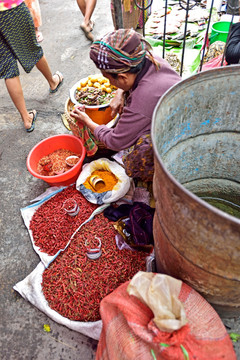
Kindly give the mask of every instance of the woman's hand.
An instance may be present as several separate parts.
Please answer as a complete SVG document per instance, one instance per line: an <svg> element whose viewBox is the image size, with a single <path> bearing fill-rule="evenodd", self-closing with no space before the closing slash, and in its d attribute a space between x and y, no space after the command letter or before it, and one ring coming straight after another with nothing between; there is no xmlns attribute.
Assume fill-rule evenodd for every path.
<svg viewBox="0 0 240 360"><path fill-rule="evenodd" d="M85 106L83 105L75 105L71 113L69 114L73 117L78 121L81 121L85 126L87 121L88 116L85 112Z"/></svg>
<svg viewBox="0 0 240 360"><path fill-rule="evenodd" d="M86 114L84 105L80 105L75 107L74 107L70 114L70 116L71 116L76 119L77 123L79 121L89 128L92 133L93 133L95 129L98 125Z"/></svg>
<svg viewBox="0 0 240 360"><path fill-rule="evenodd" d="M110 102L110 106L112 111L111 114L112 118L114 118L118 113L121 114L123 110L124 104L124 90L120 89L117 89L114 97Z"/></svg>

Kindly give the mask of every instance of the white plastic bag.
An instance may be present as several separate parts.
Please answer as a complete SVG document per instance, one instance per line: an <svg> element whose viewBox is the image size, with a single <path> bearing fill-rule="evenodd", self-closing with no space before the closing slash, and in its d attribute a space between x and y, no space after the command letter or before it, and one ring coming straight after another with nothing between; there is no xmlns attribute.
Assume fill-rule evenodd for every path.
<svg viewBox="0 0 240 360"><path fill-rule="evenodd" d="M172 332L179 329L187 323L187 319L183 304L178 298L182 285L182 281L164 274L156 274L139 271L132 279L129 284L127 290L128 293L135 296L149 307L152 311L154 315L154 322L161 331Z"/></svg>
<svg viewBox="0 0 240 360"><path fill-rule="evenodd" d="M125 170L122 166L117 163L106 158L101 158L90 163L84 165L81 173L77 180L76 185L77 190L79 190L88 201L92 203L97 204L111 203L116 201L123 197L129 191L131 181L129 177L126 175ZM97 170L106 170L112 172L118 179L118 181L111 191L103 192L105 193L100 193L94 192L89 189L86 189L83 184L90 175Z"/></svg>
<svg viewBox="0 0 240 360"><path fill-rule="evenodd" d="M23 280L14 285L13 289L17 291L24 299L29 301L33 305L59 324L64 325L73 330L83 334L97 340L99 339L102 327L102 321L100 320L93 322L86 322L74 321L64 317L54 310L49 307L47 300L46 300L42 291L42 275L45 269L44 265L41 261L34 270Z"/></svg>

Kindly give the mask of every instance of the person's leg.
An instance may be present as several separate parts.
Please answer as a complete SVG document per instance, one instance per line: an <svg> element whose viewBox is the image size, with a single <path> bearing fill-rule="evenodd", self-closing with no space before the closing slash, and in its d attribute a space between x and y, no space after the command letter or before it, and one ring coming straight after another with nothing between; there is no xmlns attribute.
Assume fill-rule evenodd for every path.
<svg viewBox="0 0 240 360"><path fill-rule="evenodd" d="M43 55L39 61L37 62L36 66L40 72L41 72L48 82L51 90L52 90L56 89L59 84L63 79L63 75L58 72L59 75L55 74L53 76L49 66L45 56Z"/></svg>
<svg viewBox="0 0 240 360"><path fill-rule="evenodd" d="M84 0L77 0L77 3L79 8L82 13L82 14L85 18L86 6L86 1Z"/></svg>
<svg viewBox="0 0 240 360"><path fill-rule="evenodd" d="M93 22L91 19L91 17L95 8L96 4L96 0L77 0L77 5L78 3L79 8L82 13L84 17L84 19L81 25L80 26L81 28L84 32L87 38L92 41L94 40L93 36L91 33L91 32L93 29Z"/></svg>
<svg viewBox="0 0 240 360"><path fill-rule="evenodd" d="M84 18L84 23L91 28L92 31L92 24L91 17L95 8L96 4L96 0L86 0L86 8Z"/></svg>
<svg viewBox="0 0 240 360"><path fill-rule="evenodd" d="M25 128L27 129L31 128L32 123L35 111L31 113L29 113L26 107L25 101L21 84L19 76L17 76L17 77L5 79L6 86L10 96L13 102L20 114L24 124Z"/></svg>

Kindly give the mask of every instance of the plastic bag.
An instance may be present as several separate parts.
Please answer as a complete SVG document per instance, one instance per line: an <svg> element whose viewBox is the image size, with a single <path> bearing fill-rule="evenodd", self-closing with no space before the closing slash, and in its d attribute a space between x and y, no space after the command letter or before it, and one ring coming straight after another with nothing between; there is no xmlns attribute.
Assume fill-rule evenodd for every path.
<svg viewBox="0 0 240 360"><path fill-rule="evenodd" d="M129 284L127 290L128 293L135 296L149 307L152 311L154 315L153 321L161 331L172 332L179 329L187 323L186 315L183 304L181 302L178 298L182 285L182 281L178 280L166 275L160 274L156 275L151 273L138 272L132 279Z"/></svg>
<svg viewBox="0 0 240 360"><path fill-rule="evenodd" d="M221 67L221 65L223 55L222 54L212 59L205 63L202 67L202 71L204 71L219 67ZM226 60L224 58L223 64L222 66L226 66L227 64Z"/></svg>
<svg viewBox="0 0 240 360"><path fill-rule="evenodd" d="M114 161L111 161L106 158L101 158L90 163L84 165L81 173L77 180L76 185L77 190L79 190L88 201L95 204L101 204L114 202L118 200L124 196L128 191L130 187L130 178L127 176L123 167ZM108 191L101 193L94 192L89 189L86 189L84 185L83 185L87 178L96 170L106 170L112 172L118 179L118 181L111 191Z"/></svg>

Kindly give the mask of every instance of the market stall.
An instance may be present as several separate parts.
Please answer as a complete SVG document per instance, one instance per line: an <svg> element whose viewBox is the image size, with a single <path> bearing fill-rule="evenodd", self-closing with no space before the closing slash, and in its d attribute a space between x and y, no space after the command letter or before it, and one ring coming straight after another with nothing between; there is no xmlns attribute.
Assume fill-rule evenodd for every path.
<svg viewBox="0 0 240 360"><path fill-rule="evenodd" d="M187 1L189 2L170 0L172 1L163 2L153 11L145 25L146 38L153 47L155 52L160 56L164 57L179 74L184 78L203 70L226 65L225 56L225 50L232 24L239 21L239 17L235 15L225 14L228 4L224 1L218 2L205 2ZM203 66L206 62L210 62L208 64Z"/></svg>
<svg viewBox="0 0 240 360"><path fill-rule="evenodd" d="M46 139L35 146L28 156L27 162L29 171L35 176L45 181L50 185L62 185L57 187L52 186L33 203L20 210L29 233L33 248L41 260L37 267L24 279L15 285L14 289L35 306L53 320L74 330L100 341L97 356L106 348L110 351L108 359L112 358L111 352L116 353L116 349L106 343L106 329L114 337L117 329L127 324L126 331L116 338L116 344L129 341L131 333L143 352L151 356L166 351L166 358L172 359L172 354L177 359L182 353L186 357L200 353L203 359L208 358L210 348L213 353L219 352L216 359L220 359L224 353L233 359L236 357L230 339L218 315L204 299L189 286L176 278L165 275L155 276L154 255L153 248L157 245L155 206L151 201L152 189L150 183L148 188L127 175L118 158L99 158L83 164L83 158L92 145L88 141L92 135L82 126L83 132L77 137L70 135L69 142L61 142L61 148L55 148L56 144L55 137L50 137L48 147L45 146ZM85 102L86 106L97 106L96 112L109 105L108 95L114 93L115 89L101 76L92 75L75 84L70 94L72 101ZM78 148L72 148L69 144L71 137L78 139ZM113 304L106 309L104 303L113 300ZM127 327L134 320L134 332ZM159 214L159 202L157 197L156 213ZM71 171L78 168L77 178ZM161 262L165 263L171 258L171 254ZM128 294L125 287L130 285L131 289ZM218 336L210 334L218 329ZM100 150L96 146L94 155ZM196 318L200 319L200 323L196 325ZM136 277L142 277L135 284ZM212 326L207 326L210 318ZM114 312L117 308L117 319ZM198 331L204 334L201 338ZM157 183L154 191L158 191ZM164 199L164 192L160 198Z"/></svg>
<svg viewBox="0 0 240 360"><path fill-rule="evenodd" d="M155 52L160 56L165 57L167 61L171 64L174 69L184 77L186 77L196 72L199 68L201 57L201 51L203 47L206 30L209 18L209 10L207 10L205 5L191 1L187 4L184 2L172 0L172 1L167 2L167 9L162 3L162 7L153 11L146 23L145 28L146 38L153 47Z"/></svg>

